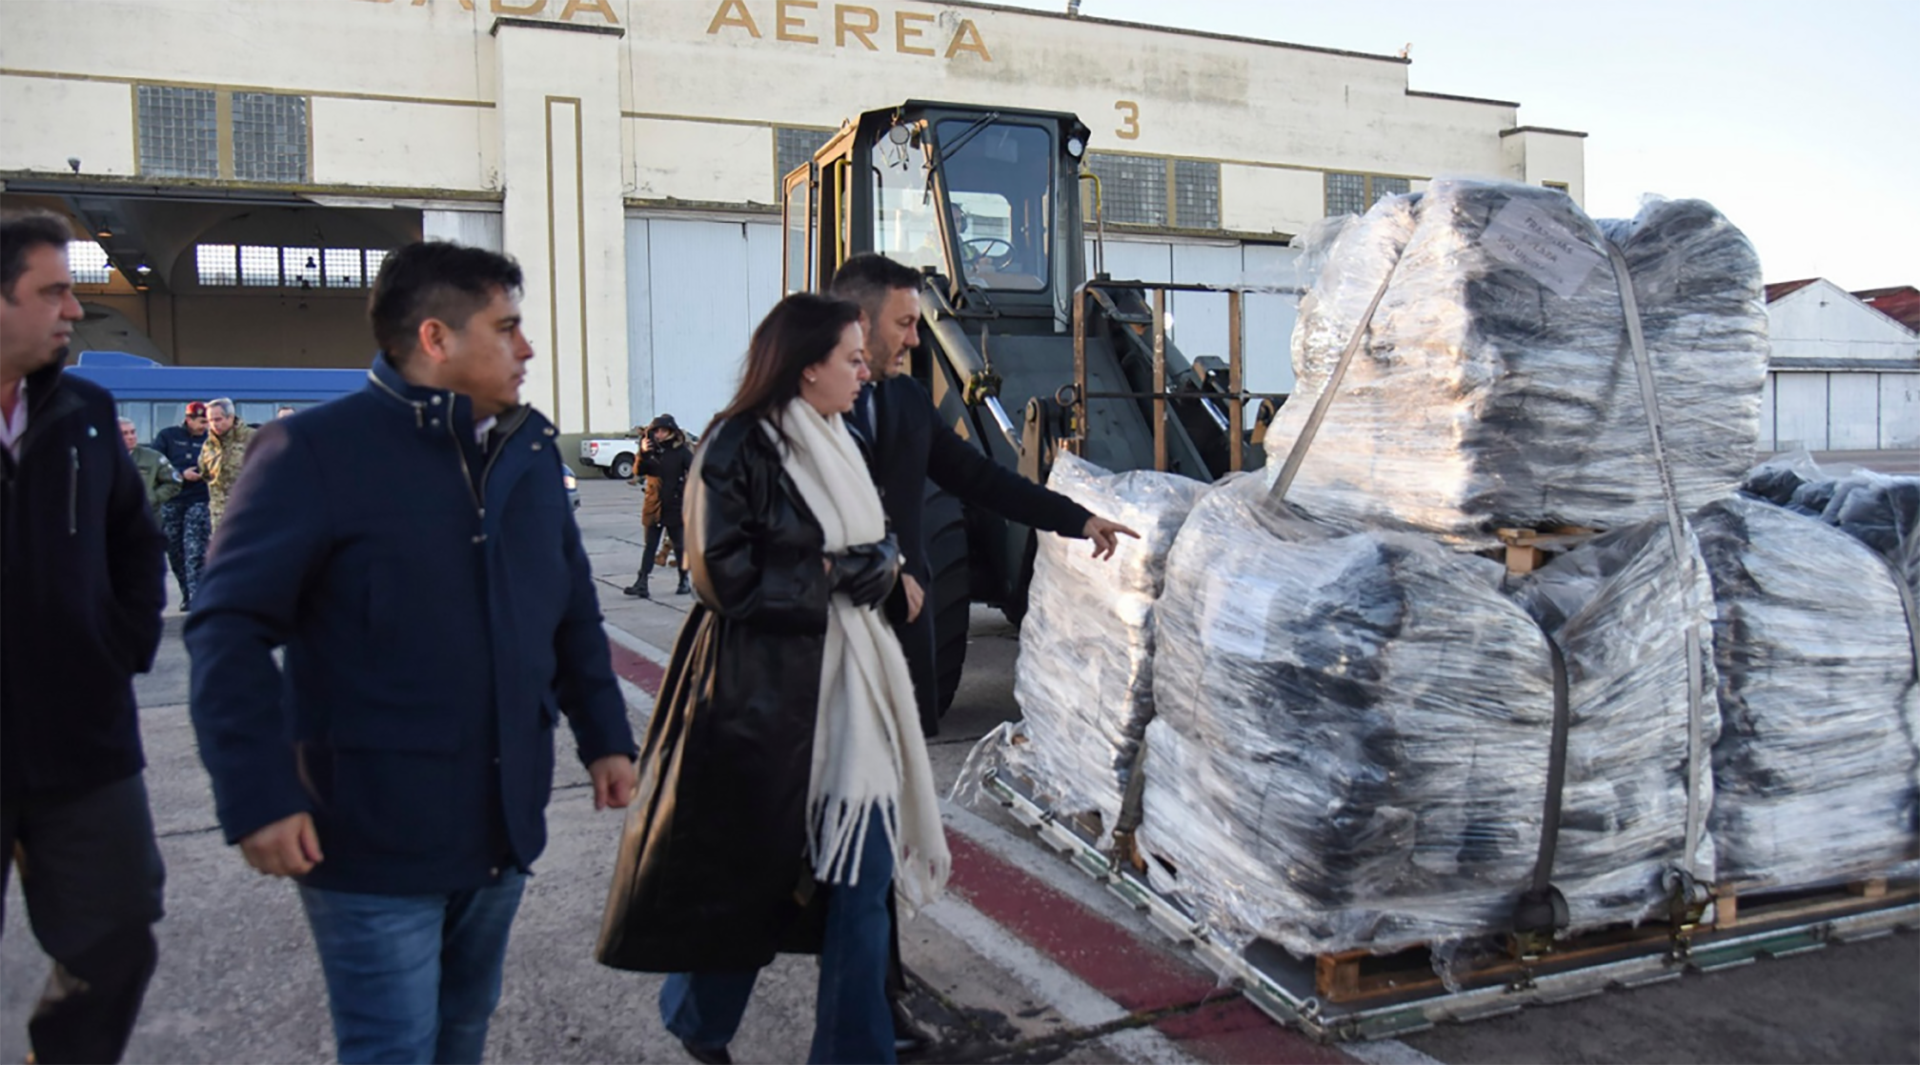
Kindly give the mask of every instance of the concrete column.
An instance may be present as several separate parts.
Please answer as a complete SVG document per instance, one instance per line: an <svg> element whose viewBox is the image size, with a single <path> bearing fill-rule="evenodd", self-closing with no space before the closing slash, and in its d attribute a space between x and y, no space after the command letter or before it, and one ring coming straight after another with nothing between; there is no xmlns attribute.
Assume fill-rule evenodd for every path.
<svg viewBox="0 0 1920 1065"><path fill-rule="evenodd" d="M502 218L500 212L492 210L482 211L428 209L422 211L422 231L425 238L431 240L445 240L498 252L503 251Z"/></svg>
<svg viewBox="0 0 1920 1065"><path fill-rule="evenodd" d="M527 277L523 306L526 333L537 353L522 396L549 415L563 432L627 430L628 382L625 234L622 181L620 28L500 17L494 24L502 174L505 190L502 231L505 251L519 262Z"/></svg>

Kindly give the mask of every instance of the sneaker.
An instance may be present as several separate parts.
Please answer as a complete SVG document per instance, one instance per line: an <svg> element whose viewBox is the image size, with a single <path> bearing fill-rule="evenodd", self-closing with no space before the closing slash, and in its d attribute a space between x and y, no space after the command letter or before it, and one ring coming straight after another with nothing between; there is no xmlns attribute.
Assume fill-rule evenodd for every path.
<svg viewBox="0 0 1920 1065"><path fill-rule="evenodd" d="M625 595L642 599L650 599L650 593L644 581L638 581L633 584L622 589Z"/></svg>
<svg viewBox="0 0 1920 1065"><path fill-rule="evenodd" d="M682 1039L681 1044L688 1055L704 1065L732 1065L733 1060L727 1047L703 1047Z"/></svg>
<svg viewBox="0 0 1920 1065"><path fill-rule="evenodd" d="M687 574L683 571L680 576L678 585L676 589L676 594L681 595L690 594L691 590L689 578Z"/></svg>

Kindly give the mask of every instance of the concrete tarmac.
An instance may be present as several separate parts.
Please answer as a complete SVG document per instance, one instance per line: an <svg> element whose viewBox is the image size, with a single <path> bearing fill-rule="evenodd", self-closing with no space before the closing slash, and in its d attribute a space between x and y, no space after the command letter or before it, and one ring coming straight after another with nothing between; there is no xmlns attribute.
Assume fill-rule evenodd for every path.
<svg viewBox="0 0 1920 1065"><path fill-rule="evenodd" d="M945 812L957 860L952 891L903 930L903 954L918 979L912 1005L940 1039L930 1061L1481 1061L1920 1062L1920 938L1910 933L1550 1007L1343 1050L1316 1046L1272 1023L1150 929L1146 922L990 803ZM333 1052L324 988L294 889L254 874L220 836L186 712L187 664L174 615L155 671L137 682L150 766L147 776L168 873L168 917L159 927L162 958L127 1059L141 1062L327 1061ZM561 772L548 814L550 841L519 913L488 1051L489 1061L593 1062L689 1060L660 1024L654 1003L660 977L605 970L591 960L622 818L593 811L583 772L562 729ZM618 482L583 478L581 520L640 731L661 648L669 648L687 607L668 574L655 573L653 602L624 598L640 556L637 492ZM943 791L980 735L1018 714L1011 692L1018 633L995 612L976 607L967 672L932 756ZM764 973L732 1053L742 1062L803 1061L812 1025L815 962L783 957ZM14 884L7 896L8 933L0 942L0 1062L25 1059L25 1023L46 971Z"/></svg>

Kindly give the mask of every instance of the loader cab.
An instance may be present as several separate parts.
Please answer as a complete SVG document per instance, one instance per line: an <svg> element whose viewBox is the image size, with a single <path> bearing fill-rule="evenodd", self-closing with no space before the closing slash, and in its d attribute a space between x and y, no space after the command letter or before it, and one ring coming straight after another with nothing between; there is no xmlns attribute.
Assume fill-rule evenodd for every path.
<svg viewBox="0 0 1920 1065"><path fill-rule="evenodd" d="M854 253L878 252L941 279L938 287L959 312L1052 324L1067 322L1073 289L1084 275L1077 174L1087 139L1087 128L1068 114L915 102L867 113L845 127L808 162L785 177L785 292L824 288L839 265Z"/></svg>

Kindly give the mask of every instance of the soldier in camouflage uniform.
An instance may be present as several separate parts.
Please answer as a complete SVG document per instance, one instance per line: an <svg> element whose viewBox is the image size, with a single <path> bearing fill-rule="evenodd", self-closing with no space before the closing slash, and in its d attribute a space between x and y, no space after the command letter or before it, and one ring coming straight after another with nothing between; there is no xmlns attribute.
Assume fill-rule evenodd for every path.
<svg viewBox="0 0 1920 1065"><path fill-rule="evenodd" d="M208 486L210 530L217 530L232 489L242 473L246 448L253 435L253 429L237 418L232 400L223 398L208 401L208 411L210 432L200 454L199 465Z"/></svg>

